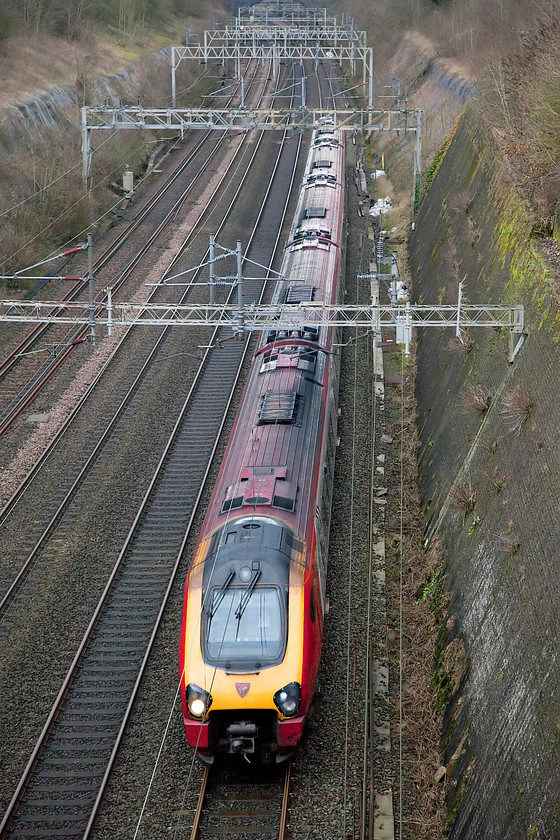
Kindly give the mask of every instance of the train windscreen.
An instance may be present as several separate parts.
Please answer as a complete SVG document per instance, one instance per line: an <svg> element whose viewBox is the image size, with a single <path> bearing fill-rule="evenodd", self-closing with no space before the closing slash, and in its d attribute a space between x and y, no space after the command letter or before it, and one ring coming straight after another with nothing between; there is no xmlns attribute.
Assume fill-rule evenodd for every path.
<svg viewBox="0 0 560 840"><path fill-rule="evenodd" d="M204 660L209 663L233 671L240 669L244 671L269 667L283 660L287 639L286 597L281 588L260 585L248 592L246 588L231 586L224 592L217 588L213 590L210 609L206 612L202 627Z"/></svg>

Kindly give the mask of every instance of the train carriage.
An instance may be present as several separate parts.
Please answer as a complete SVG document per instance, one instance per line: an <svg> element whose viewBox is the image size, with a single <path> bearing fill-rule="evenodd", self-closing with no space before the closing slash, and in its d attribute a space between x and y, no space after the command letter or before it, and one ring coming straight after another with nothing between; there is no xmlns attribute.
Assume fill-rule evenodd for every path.
<svg viewBox="0 0 560 840"><path fill-rule="evenodd" d="M288 333L270 331L261 336L186 582L180 653L181 688L186 736L202 760L211 764L218 753L236 753L260 762L281 761L289 756L300 741L314 693L321 650L326 593L326 567L332 479L336 441L338 366L333 329L309 324ZM281 270L287 280L278 284L274 295L279 302L337 301L343 261L344 209L344 142L342 134L327 126L313 135Z"/></svg>

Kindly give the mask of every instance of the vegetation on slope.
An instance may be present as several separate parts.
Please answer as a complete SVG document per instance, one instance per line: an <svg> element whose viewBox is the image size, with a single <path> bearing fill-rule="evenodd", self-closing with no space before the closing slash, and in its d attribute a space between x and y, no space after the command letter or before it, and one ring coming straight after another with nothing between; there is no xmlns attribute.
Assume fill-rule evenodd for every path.
<svg viewBox="0 0 560 840"><path fill-rule="evenodd" d="M209 0L21 0L0 0L0 74L4 78L0 117L0 269L7 275L59 251L75 236L81 241L92 224L117 211L122 199L112 186L121 181L125 164L140 176L159 139L154 132L127 132L101 139L94 137L94 189L88 192L81 180L80 105L101 105L108 99L110 87L114 102L155 107L170 106L170 61L162 46L183 43L185 27L191 26L199 33L212 25L212 15L217 12L225 19L223 9ZM210 70L185 61L177 73L177 105L194 104L212 83ZM45 100L37 106L27 106L51 88L62 88L54 106ZM106 84L97 84L97 77L120 73Z"/></svg>
<svg viewBox="0 0 560 840"><path fill-rule="evenodd" d="M334 13L351 12L359 28L367 29L369 42L375 48L377 84L387 84L391 77L395 51L404 33L413 30L431 41L434 56L463 68L466 75L476 80L481 117L493 131L512 181L522 189L534 208L544 233L558 228L560 221L560 26L560 8L555 0L406 0L380 0L374 4L360 0L335 0Z"/></svg>
<svg viewBox="0 0 560 840"><path fill-rule="evenodd" d="M5 39L21 29L28 34L46 32L72 38L80 37L92 24L115 28L123 34L135 33L151 26L161 26L172 16L198 16L208 11L210 3L195 0L0 0L0 40Z"/></svg>

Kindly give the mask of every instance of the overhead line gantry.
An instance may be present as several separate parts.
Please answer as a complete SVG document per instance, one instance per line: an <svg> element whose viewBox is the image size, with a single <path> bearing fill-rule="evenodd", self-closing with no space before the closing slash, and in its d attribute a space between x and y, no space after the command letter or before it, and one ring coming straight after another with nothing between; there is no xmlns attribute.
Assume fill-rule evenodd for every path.
<svg viewBox="0 0 560 840"><path fill-rule="evenodd" d="M170 129L182 132L189 129L250 131L293 128L300 129L317 128L326 122L342 130L416 132L418 146L420 113L414 121L409 121L407 110L373 108L373 49L367 46L365 31L358 30L350 16L343 17L341 24L324 9L307 9L296 3L263 3L240 8L233 24L222 29L205 31L201 41L193 42L189 36L185 47L171 47L172 94L172 109L82 107L82 172L85 182L90 180L92 153L91 132L97 130L139 129L144 130ZM344 108L313 110L303 107L299 109L201 108L176 109L176 72L180 62L188 59L205 63L234 61L236 79L242 77L242 61L271 62L274 76L278 74L280 61L287 60L303 63L306 59L313 61L316 68L320 62L328 61L348 64L350 73L354 78L361 63L361 69L364 107L352 108L349 103L356 94L356 87L337 95L345 97ZM420 162L417 153L416 170Z"/></svg>

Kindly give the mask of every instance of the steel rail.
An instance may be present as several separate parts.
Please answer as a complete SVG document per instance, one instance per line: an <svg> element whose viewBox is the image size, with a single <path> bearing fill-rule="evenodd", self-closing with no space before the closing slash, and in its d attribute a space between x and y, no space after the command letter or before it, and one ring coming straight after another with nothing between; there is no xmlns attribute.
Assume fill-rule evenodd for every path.
<svg viewBox="0 0 560 840"><path fill-rule="evenodd" d="M90 396L116 355L120 350L129 333L128 329L119 343L115 348L95 378L81 398L53 440L37 461L13 494L0 511L0 527L4 523L27 488L56 446L86 401ZM227 175L227 169L215 189L197 223L193 228L190 236L183 244L183 250L196 235L198 227L211 206L211 202L216 196L221 185ZM171 262L167 270L169 272L180 256L180 252ZM148 301L158 292L155 287L149 296ZM239 186L232 201L236 199L240 190ZM232 159L231 166L235 163L237 155ZM227 211L223 220L227 220ZM218 226L218 232L222 227Z"/></svg>
<svg viewBox="0 0 560 840"><path fill-rule="evenodd" d="M36 370L4 412L0 416L0 437L4 434L23 410L29 405L75 347L88 333L88 327L77 326L59 343L66 348L54 359ZM195 146L179 164L127 228L96 261L93 270L97 272L107 265L128 239L140 226L159 204L162 198L196 156L211 136L212 132L208 132ZM159 236L175 218L178 211L183 205L188 193L204 175L205 168L227 139L223 136L214 146L183 193L143 245L117 276L112 291L117 291L122 285ZM48 322L37 326L18 346L0 366L0 380L34 347L50 326ZM87 276L63 297L64 302L73 302L84 291L87 281ZM251 81L251 86L255 81L259 68L255 67L255 71ZM62 311L53 304L53 311L57 316ZM56 316L56 321L63 327L64 321ZM107 300L104 294L102 301ZM39 380L34 383L36 376Z"/></svg>
<svg viewBox="0 0 560 840"><path fill-rule="evenodd" d="M190 840L199 840L200 828L206 799L208 784L210 773L210 768L205 766L201 783L201 787L199 793L192 827L190 835Z"/></svg>
<svg viewBox="0 0 560 840"><path fill-rule="evenodd" d="M44 744L52 723L57 718L61 718L61 709L62 701L69 696L71 682L76 672L81 655L85 650L94 628L115 581L122 571L121 566L126 553L125 545L106 586L104 595L96 610L80 646L70 670L59 693L56 704L53 708L14 796L12 802L0 828L0 833L5 830L14 813L21 794L35 767L38 756ZM131 696L126 711L126 717L122 722L112 755L102 783L103 789L109 774L134 699L157 629L157 624L160 619L168 597L171 586L179 564L186 536L184 536L180 552L176 559L174 569L169 581L165 595L161 602L157 621L153 629L151 639L149 643ZM138 511L136 519L131 531L127 546L129 545L141 519L157 482L157 478L166 462L172 445L180 432L184 414L184 410L177 422L173 434L170 438L166 450L162 456L158 470L152 481L140 511ZM198 381L197 375L197 382L193 383L185 404L190 403ZM197 503L202 493L202 488L210 467L211 459L207 463L203 482L198 496ZM220 432L223 425L227 412L227 407L220 424ZM232 397L232 389L226 402L229 407ZM94 822L95 813L91 814L89 826ZM242 364L242 359L237 369L237 376L239 376ZM214 451L218 444L219 432L213 447ZM248 345L248 341L242 352L243 359ZM99 802L104 791L100 790L97 802ZM205 360L209 358L210 350L206 351ZM88 826L83 836L87 837L89 830ZM189 519L191 523L194 516L194 511ZM222 365L223 361L218 361L217 365ZM278 244L278 239L275 244L276 249Z"/></svg>
<svg viewBox="0 0 560 840"><path fill-rule="evenodd" d="M89 471L108 440L119 419L139 388L169 331L169 327L164 327L161 332L147 358L82 468L25 562L0 601L0 619L30 570L33 561L54 530ZM55 447L84 403L94 390L128 337L130 329L129 327L69 417L51 444L0 513L0 527L3 523L26 487ZM207 213L211 211L212 203L242 150L241 145L227 168L222 175L199 218L179 252L173 259L167 269L168 274L187 246L197 234L198 228L202 226ZM217 229L218 234L227 222L258 152L260 141L255 147L248 163L247 169L230 202ZM181 300L186 300L200 272L199 270L191 278L190 283L182 293ZM159 292L157 287L151 290L150 299Z"/></svg>
<svg viewBox="0 0 560 840"><path fill-rule="evenodd" d="M209 835L213 837L217 834L232 836L243 836L249 833L268 835L279 840L285 840L287 835L291 782L291 762L284 764L282 777L265 780L261 778L236 779L233 783L220 777L220 769L206 767L203 774L192 825L188 840L201 840L205 835L204 820L212 824L207 826ZM250 826L238 823L237 820L250 820ZM227 802L229 807L222 807ZM250 810L243 807L250 806Z"/></svg>
<svg viewBox="0 0 560 840"><path fill-rule="evenodd" d="M203 476L190 519L181 544L165 598L161 606L157 623L154 629L142 668L142 673L156 635L158 627L190 535L193 522L205 489L206 484L219 442L233 398L235 386L239 380L245 359L250 347L250 340L246 339L241 353L235 378L227 403L215 442ZM101 783L100 788L83 840L87 840L101 802L125 729L140 683L141 673L135 684L127 712L122 722L108 765ZM294 162L291 168L291 174L281 217L277 226L277 234L271 252L270 265L278 251L279 242L293 186L302 141L300 136L294 158ZM275 175L278 169L282 154L282 146L280 146L272 176L267 186L257 221L250 236L247 251L249 251L271 191ZM217 327L205 355L217 341L221 328ZM259 298L260 301L265 292L265 284L261 283ZM232 289L230 295L236 291ZM259 286L259 281L254 285Z"/></svg>
<svg viewBox="0 0 560 840"><path fill-rule="evenodd" d="M291 762L288 762L286 769L284 789L283 793L279 832L279 840L284 840L287 832L291 782Z"/></svg>

